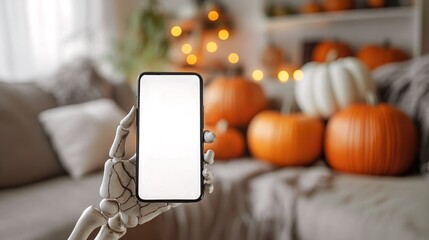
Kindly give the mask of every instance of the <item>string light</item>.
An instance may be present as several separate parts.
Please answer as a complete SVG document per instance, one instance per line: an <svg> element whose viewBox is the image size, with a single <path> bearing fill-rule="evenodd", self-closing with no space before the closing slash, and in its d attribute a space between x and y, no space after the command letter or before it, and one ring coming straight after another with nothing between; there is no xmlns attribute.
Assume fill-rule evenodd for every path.
<svg viewBox="0 0 429 240"><path fill-rule="evenodd" d="M206 46L207 51L211 53L213 53L217 51L217 44L214 42L208 42Z"/></svg>
<svg viewBox="0 0 429 240"><path fill-rule="evenodd" d="M173 26L171 29L171 35L175 37L177 37L181 35L182 34L182 30L181 27L176 25L177 26Z"/></svg>
<svg viewBox="0 0 429 240"><path fill-rule="evenodd" d="M219 13L217 11L213 10L209 12L208 15L208 19L211 21L216 21L219 17Z"/></svg>
<svg viewBox="0 0 429 240"><path fill-rule="evenodd" d="M227 40L229 37L229 32L225 29L223 29L218 32L218 36L220 40Z"/></svg>
<svg viewBox="0 0 429 240"><path fill-rule="evenodd" d="M192 51L192 46L188 43L186 43L182 45L181 49L182 53L187 54L191 53Z"/></svg>
<svg viewBox="0 0 429 240"><path fill-rule="evenodd" d="M304 76L303 72L300 70L295 70L293 74L294 79L298 81L302 80L303 76Z"/></svg>
<svg viewBox="0 0 429 240"><path fill-rule="evenodd" d="M258 69L257 69L253 71L252 76L255 81L260 81L262 80L264 76L262 71Z"/></svg>
<svg viewBox="0 0 429 240"><path fill-rule="evenodd" d="M239 62L239 55L236 53L230 53L228 56L228 61L233 64L235 64Z"/></svg>
<svg viewBox="0 0 429 240"><path fill-rule="evenodd" d="M193 54L191 54L187 56L186 60L189 65L195 65L197 62L197 56Z"/></svg>
<svg viewBox="0 0 429 240"><path fill-rule="evenodd" d="M283 70L282 70L278 73L278 77L279 81L284 83L288 81L289 77L289 75L287 71Z"/></svg>

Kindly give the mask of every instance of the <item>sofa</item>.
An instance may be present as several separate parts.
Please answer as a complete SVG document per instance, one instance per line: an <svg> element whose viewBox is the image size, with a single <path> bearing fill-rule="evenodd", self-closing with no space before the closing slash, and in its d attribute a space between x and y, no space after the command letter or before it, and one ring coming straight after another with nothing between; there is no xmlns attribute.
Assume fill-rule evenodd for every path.
<svg viewBox="0 0 429 240"><path fill-rule="evenodd" d="M217 161L211 168L215 176L215 192L207 194L201 202L181 205L145 224L129 230L122 239L304 239L310 240L325 239L429 239L429 179L415 172L400 177L382 177L347 174L332 171L322 159L316 164L308 167L278 168L248 156L230 161ZM44 111L100 98L110 98L126 112L133 104L135 99L132 90L125 83L115 84L104 82L96 86L103 90L83 97L64 99L64 93L55 97L58 88L34 83L0 83L0 239L20 240L33 239L66 239L70 233L83 210L90 205L97 206L101 199L98 194L102 178L101 167L77 176L69 174L53 144L42 125L39 115ZM264 88L269 96L274 100L287 89L280 85L267 84ZM84 78L92 80L101 77L91 71ZM67 76L62 73L53 76L51 80ZM90 89L89 85L78 89ZM78 68L72 71L84 71ZM86 137L83 131L82 138Z"/></svg>

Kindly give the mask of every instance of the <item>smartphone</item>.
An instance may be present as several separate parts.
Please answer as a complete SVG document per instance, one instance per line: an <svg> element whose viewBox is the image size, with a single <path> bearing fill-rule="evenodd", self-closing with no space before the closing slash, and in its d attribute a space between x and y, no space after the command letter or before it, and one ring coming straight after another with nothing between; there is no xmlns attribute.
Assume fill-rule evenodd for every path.
<svg viewBox="0 0 429 240"><path fill-rule="evenodd" d="M140 75L138 81L137 112L137 185L137 196L140 201L149 202L195 202L201 200L203 196L203 121L203 79L196 73L154 72L145 72Z"/></svg>

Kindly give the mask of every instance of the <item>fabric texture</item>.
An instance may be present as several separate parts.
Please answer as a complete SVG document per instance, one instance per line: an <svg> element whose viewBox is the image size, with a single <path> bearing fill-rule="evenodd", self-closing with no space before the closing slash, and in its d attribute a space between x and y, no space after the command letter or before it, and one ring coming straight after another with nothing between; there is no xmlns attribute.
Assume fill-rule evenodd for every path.
<svg viewBox="0 0 429 240"><path fill-rule="evenodd" d="M53 98L31 83L25 83L13 84L0 82L0 151L1 155L0 160L0 188L13 187L59 175L65 172L58 161L56 156L42 127L38 120L38 116L41 111L55 106L55 102Z"/></svg>
<svg viewBox="0 0 429 240"><path fill-rule="evenodd" d="M190 204L183 204L163 214L144 225L129 229L123 239L179 240L215 240L224 239L245 240L278 239L290 230L294 231L295 239L316 240L366 239L371 240L387 239L394 240L412 239L421 240L426 239L429 234L429 190L426 179L420 176L396 177L373 177L336 173L333 179L326 179L326 172L319 167L311 168L290 168L276 169L265 163L249 158L243 158L227 162L217 162L210 167L215 175L214 183L215 189L213 193L205 196L201 202ZM98 206L100 199L98 193L103 175L97 173L88 175L77 181L65 176L18 188L0 190L0 236L5 239L34 240L48 240L67 239L72 229L83 210L90 205ZM295 212L286 212L291 204L290 197L295 198ZM279 224L262 222L271 220L282 220ZM322 185L313 184L320 176ZM297 218L288 220L289 213ZM312 190L311 185L317 187Z"/></svg>
<svg viewBox="0 0 429 240"><path fill-rule="evenodd" d="M67 239L80 215L86 207L91 205L98 206L101 199L98 193L102 179L102 175L98 173L89 175L82 179L74 180L66 175L52 179L17 188L8 189L0 191L0 210L2 214L0 218L0 233L1 239L18 240L52 240Z"/></svg>
<svg viewBox="0 0 429 240"><path fill-rule="evenodd" d="M429 238L429 189L427 179L421 176L391 177L372 177L337 173L329 190L318 192L313 198L301 198L297 205L297 231L301 240L339 240L343 239L354 240L379 240L383 239L396 240L412 239L417 240L424 240Z"/></svg>
<svg viewBox="0 0 429 240"><path fill-rule="evenodd" d="M253 180L250 185L249 190L250 199L252 199L251 210L251 220L253 224L252 228L257 239L266 239L291 240L297 239L296 222L299 217L296 212L296 207L297 203L300 198L309 198L318 191L322 191L330 186L333 176L331 171L327 168L323 166L318 167L304 168L284 168L269 174L263 175Z"/></svg>
<svg viewBox="0 0 429 240"><path fill-rule="evenodd" d="M414 60L401 63L391 64L381 67L374 71L373 76L378 87L380 97L383 102L387 102L397 107L404 112L415 121L419 130L419 146L418 155L420 172L425 175L429 175L429 54Z"/></svg>
<svg viewBox="0 0 429 240"><path fill-rule="evenodd" d="M38 81L37 84L45 91L53 95L58 106L80 103L101 98L107 98L112 96L112 86L108 81L99 75L90 59L79 59L69 63L61 67L59 71L46 79Z"/></svg>
<svg viewBox="0 0 429 240"><path fill-rule="evenodd" d="M117 126L126 113L116 105L115 101L108 99L100 99L85 103L72 105L50 109L41 113L39 119L50 138L53 146L58 155L59 159L64 167L71 176L75 178L80 178L85 174L97 170L102 169L105 161L109 158L108 154L115 135ZM135 134L133 130L127 140L127 153L129 158L135 151Z"/></svg>

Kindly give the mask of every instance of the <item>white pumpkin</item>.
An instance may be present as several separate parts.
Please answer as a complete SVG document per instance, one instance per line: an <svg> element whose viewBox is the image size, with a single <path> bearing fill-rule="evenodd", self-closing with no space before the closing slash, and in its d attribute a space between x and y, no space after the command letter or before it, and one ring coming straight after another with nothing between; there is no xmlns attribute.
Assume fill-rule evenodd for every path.
<svg viewBox="0 0 429 240"><path fill-rule="evenodd" d="M326 63L320 63L312 62L308 63L302 67L303 75L302 81L297 81L295 91L297 103L303 112L307 114L327 118L337 111L346 107L353 103L364 102L367 94L375 94L375 84L368 70L358 59L352 57L348 57Z"/></svg>

